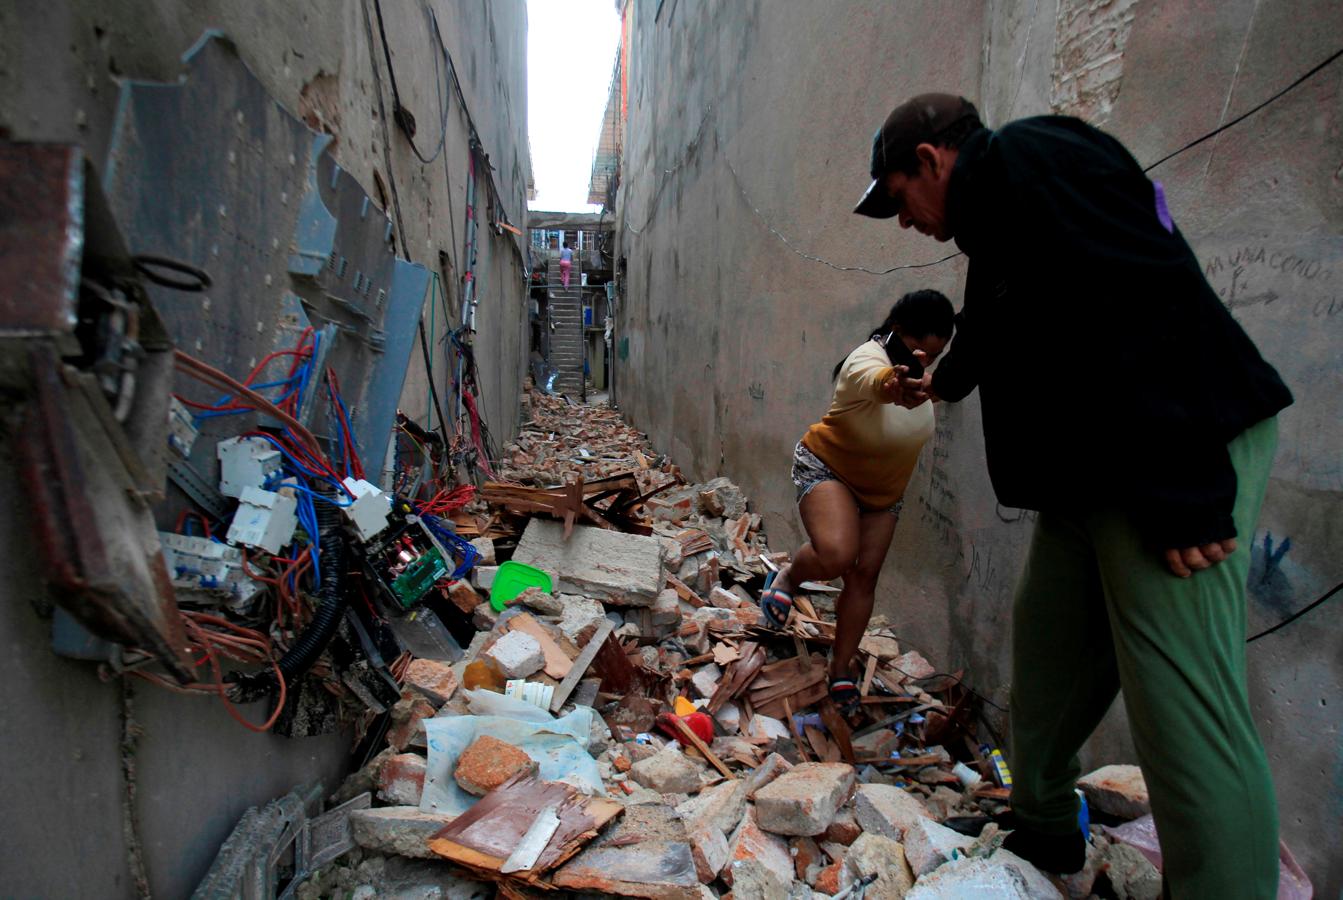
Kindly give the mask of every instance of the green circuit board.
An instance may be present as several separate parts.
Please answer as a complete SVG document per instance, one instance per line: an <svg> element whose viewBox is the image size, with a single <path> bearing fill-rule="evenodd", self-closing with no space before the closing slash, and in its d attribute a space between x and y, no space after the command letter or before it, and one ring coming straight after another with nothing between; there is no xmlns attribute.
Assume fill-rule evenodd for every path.
<svg viewBox="0 0 1343 900"><path fill-rule="evenodd" d="M418 602L431 590L435 583L447 577L451 571L438 549L434 547L410 563L407 567L392 583L392 590L404 608L409 608Z"/></svg>

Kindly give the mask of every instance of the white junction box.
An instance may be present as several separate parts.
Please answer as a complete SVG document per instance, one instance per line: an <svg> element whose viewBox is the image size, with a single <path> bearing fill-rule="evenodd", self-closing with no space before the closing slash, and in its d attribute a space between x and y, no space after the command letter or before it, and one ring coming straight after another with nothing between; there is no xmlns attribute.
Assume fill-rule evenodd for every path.
<svg viewBox="0 0 1343 900"><path fill-rule="evenodd" d="M199 433L194 423L194 417L184 404L175 397L170 395L168 420L169 428L168 442L171 448L184 458L189 458L196 439Z"/></svg>
<svg viewBox="0 0 1343 900"><path fill-rule="evenodd" d="M215 602L222 601L234 611L243 611L264 586L246 575L243 569L241 549L210 539L167 532L158 532L166 565L175 588L186 594L202 593Z"/></svg>
<svg viewBox="0 0 1343 900"><path fill-rule="evenodd" d="M297 501L292 495L273 492L254 487L245 487L242 492L240 503L226 537L230 543L240 543L275 555L286 544L291 541L297 525Z"/></svg>
<svg viewBox="0 0 1343 900"><path fill-rule="evenodd" d="M262 488L270 477L281 472L282 454L267 440L257 437L236 437L219 442L216 447L216 454L220 464L220 492L226 496L241 498L246 487Z"/></svg>
<svg viewBox="0 0 1343 900"><path fill-rule="evenodd" d="M366 541L387 527L391 504L390 495L368 481L347 476L342 483L353 496L351 504L342 508L342 512L362 540Z"/></svg>

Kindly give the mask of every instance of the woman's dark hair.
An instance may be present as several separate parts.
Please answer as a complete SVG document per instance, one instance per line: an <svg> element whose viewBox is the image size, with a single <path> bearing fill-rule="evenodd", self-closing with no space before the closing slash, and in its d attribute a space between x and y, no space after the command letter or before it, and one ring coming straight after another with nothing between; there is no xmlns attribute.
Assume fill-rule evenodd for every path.
<svg viewBox="0 0 1343 900"><path fill-rule="evenodd" d="M953 335L955 310L948 298L940 292L932 289L924 289L905 294L891 308L885 319L869 333L869 338L876 338L892 332L896 335L921 339L931 335L948 339ZM831 380L837 379L847 356L834 367Z"/></svg>

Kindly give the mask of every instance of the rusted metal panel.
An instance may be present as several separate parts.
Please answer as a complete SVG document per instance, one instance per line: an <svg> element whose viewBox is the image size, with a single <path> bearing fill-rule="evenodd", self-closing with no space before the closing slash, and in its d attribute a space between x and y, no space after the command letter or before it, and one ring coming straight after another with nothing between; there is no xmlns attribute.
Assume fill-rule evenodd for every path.
<svg viewBox="0 0 1343 900"><path fill-rule="evenodd" d="M136 499L133 481L116 453L109 449L101 423L88 413L82 390L67 387L62 378L62 365L49 341L39 341L29 349L33 396L25 414L25 440L16 443L20 472L29 493L32 527L45 562L50 599L99 636L154 653L173 674L185 681L195 676L175 598L147 504Z"/></svg>
<svg viewBox="0 0 1343 900"><path fill-rule="evenodd" d="M0 143L0 286L0 330L15 333L64 333L74 328L83 240L82 195L85 162L77 145Z"/></svg>

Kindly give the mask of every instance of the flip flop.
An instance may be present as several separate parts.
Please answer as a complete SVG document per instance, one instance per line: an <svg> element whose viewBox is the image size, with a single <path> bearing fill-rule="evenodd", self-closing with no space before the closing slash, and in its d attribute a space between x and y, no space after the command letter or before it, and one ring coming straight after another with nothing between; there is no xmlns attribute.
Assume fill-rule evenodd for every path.
<svg viewBox="0 0 1343 900"><path fill-rule="evenodd" d="M765 583L760 595L759 605L766 621L767 626L775 630L781 630L786 623L793 606L793 597L789 592L771 587L778 572L770 572L766 578Z"/></svg>
<svg viewBox="0 0 1343 900"><path fill-rule="evenodd" d="M829 681L829 691L830 697L839 709L842 715L849 716L858 712L861 702L861 694L857 684L850 678L839 678Z"/></svg>

